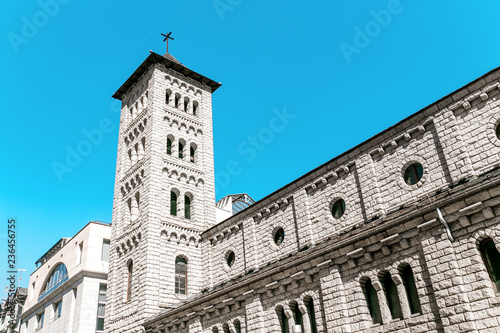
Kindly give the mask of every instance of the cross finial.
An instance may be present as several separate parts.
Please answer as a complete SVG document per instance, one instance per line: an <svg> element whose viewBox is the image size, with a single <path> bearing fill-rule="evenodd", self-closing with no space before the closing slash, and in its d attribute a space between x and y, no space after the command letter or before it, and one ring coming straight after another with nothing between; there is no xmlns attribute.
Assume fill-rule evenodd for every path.
<svg viewBox="0 0 500 333"><path fill-rule="evenodd" d="M166 40L166 47L167 53L169 52L168 49L168 43L169 39L174 40L174 38L170 37L170 36L172 32L167 33L169 34L162 34L164 33L160 34L165 37L163 41L165 42Z"/></svg>

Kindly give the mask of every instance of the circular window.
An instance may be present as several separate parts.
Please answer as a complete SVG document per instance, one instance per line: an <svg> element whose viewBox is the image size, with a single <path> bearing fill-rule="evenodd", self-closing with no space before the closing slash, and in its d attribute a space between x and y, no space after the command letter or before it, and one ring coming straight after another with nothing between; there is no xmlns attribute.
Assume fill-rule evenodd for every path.
<svg viewBox="0 0 500 333"><path fill-rule="evenodd" d="M421 164L419 163L414 163L410 165L409 165L404 172L404 178L405 182L409 185L413 185L415 184L422 178L423 174L423 168Z"/></svg>
<svg viewBox="0 0 500 333"><path fill-rule="evenodd" d="M332 214L335 219L340 219L343 215L345 211L345 202L343 199L339 199L333 204L332 211L331 209Z"/></svg>
<svg viewBox="0 0 500 333"><path fill-rule="evenodd" d="M284 235L285 236L283 228L280 228L275 232L274 237L274 241L276 245L281 245L284 239Z"/></svg>
<svg viewBox="0 0 500 333"><path fill-rule="evenodd" d="M235 258L235 253L232 251L230 251L226 256L226 261L228 266L230 267L234 264Z"/></svg>
<svg viewBox="0 0 500 333"><path fill-rule="evenodd" d="M500 138L500 123L499 123L496 128L496 135L499 140Z"/></svg>

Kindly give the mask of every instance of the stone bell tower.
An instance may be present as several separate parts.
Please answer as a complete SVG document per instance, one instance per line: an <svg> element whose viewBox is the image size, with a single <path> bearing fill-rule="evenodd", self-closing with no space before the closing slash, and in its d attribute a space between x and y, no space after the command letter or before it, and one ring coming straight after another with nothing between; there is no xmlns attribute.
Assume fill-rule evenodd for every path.
<svg viewBox="0 0 500 333"><path fill-rule="evenodd" d="M215 197L212 118L212 93L221 85L187 68L168 53L163 56L152 52L112 97L122 101L113 207L111 249L105 326L106 332L140 332L142 322L147 318L201 290L202 278L202 251L199 245L201 232L215 224Z"/></svg>

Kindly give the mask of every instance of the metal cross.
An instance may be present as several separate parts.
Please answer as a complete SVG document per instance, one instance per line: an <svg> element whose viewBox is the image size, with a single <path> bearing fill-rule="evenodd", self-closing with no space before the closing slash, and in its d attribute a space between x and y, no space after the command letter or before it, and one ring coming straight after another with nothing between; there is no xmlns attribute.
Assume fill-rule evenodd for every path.
<svg viewBox="0 0 500 333"><path fill-rule="evenodd" d="M163 41L165 42L166 41L167 54L169 52L168 49L168 43L169 39L174 40L174 38L170 37L170 36L172 32L170 32L167 34L166 35L162 33L161 35L165 37Z"/></svg>

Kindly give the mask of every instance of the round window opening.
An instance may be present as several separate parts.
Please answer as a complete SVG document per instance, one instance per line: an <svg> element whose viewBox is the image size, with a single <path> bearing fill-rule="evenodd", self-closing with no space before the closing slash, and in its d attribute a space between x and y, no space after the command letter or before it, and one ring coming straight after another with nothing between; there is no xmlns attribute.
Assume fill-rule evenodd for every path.
<svg viewBox="0 0 500 333"><path fill-rule="evenodd" d="M339 199L333 204L332 211L332 215L335 219L339 219L344 215L345 211L345 202L343 199Z"/></svg>
<svg viewBox="0 0 500 333"><path fill-rule="evenodd" d="M500 122L498 125L497 123L496 131L496 135L499 140L500 138Z"/></svg>
<svg viewBox="0 0 500 333"><path fill-rule="evenodd" d="M415 184L422 178L423 174L423 168L421 164L419 163L414 163L410 165L409 165L404 172L404 178L405 182L409 185L413 185Z"/></svg>
<svg viewBox="0 0 500 333"><path fill-rule="evenodd" d="M280 228L275 232L274 237L274 241L276 245L281 245L284 239L284 235L285 236L283 228Z"/></svg>
<svg viewBox="0 0 500 333"><path fill-rule="evenodd" d="M226 261L228 266L230 267L234 264L235 258L235 253L232 251L230 251L226 256Z"/></svg>

